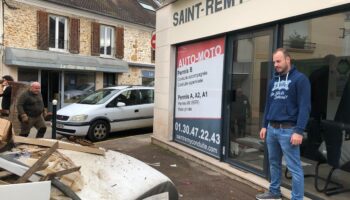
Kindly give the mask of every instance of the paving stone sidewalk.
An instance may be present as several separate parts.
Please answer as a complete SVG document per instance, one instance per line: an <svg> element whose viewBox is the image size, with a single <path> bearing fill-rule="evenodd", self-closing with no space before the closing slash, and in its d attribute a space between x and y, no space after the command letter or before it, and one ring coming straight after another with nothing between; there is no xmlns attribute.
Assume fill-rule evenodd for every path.
<svg viewBox="0 0 350 200"><path fill-rule="evenodd" d="M173 181L177 188L180 195L180 200L253 200L259 191L245 184L232 179L208 168L186 159L160 147L151 143L151 134L143 134L141 135L129 136L96 143L99 146L124 153L147 163L167 176Z"/></svg>

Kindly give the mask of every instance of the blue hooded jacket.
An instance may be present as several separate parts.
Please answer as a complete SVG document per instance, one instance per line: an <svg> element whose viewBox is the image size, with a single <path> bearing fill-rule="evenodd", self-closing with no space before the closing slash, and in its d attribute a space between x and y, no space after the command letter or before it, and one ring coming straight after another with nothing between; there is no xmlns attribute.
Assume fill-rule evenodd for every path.
<svg viewBox="0 0 350 200"><path fill-rule="evenodd" d="M303 133L308 121L311 108L311 89L309 79L305 75L301 73L293 66L292 66L290 71L286 74L281 75L277 73L275 73L273 78L269 84L266 103L263 124L263 126L265 129L270 121L283 122L290 122L296 124L294 131L295 133L302 134Z"/></svg>

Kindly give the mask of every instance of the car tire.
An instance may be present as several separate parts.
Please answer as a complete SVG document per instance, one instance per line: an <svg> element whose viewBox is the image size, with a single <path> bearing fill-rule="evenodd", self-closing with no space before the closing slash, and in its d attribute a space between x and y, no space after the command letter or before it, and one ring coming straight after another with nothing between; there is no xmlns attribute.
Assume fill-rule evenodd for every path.
<svg viewBox="0 0 350 200"><path fill-rule="evenodd" d="M88 137L90 140L95 142L103 140L107 138L109 134L110 130L109 124L105 121L101 120L96 120L98 121L93 122L89 129L88 133Z"/></svg>

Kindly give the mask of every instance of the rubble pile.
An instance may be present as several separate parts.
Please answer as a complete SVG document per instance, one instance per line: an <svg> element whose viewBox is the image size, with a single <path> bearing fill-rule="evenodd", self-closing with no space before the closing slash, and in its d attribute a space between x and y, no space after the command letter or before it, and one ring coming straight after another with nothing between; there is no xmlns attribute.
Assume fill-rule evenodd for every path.
<svg viewBox="0 0 350 200"><path fill-rule="evenodd" d="M80 171L81 167L76 165L73 160L60 150L62 149L66 149L66 153L73 152L86 152L86 154L92 154L96 157L104 157L105 153L105 150L94 146L85 141L73 138L68 139L71 142L48 139L38 139L15 136L11 130L11 124L8 120L0 119L1 128L0 129L0 185L9 185L14 186L19 185L19 191L23 184L31 182L51 181L50 199L60 200L67 199L71 199L76 200L81 199L77 193L81 192L87 184L85 184L84 179ZM83 146L80 144L72 143L73 140L90 146ZM78 155L75 159L79 159ZM25 197L26 193L22 195ZM34 185L30 187L36 187Z"/></svg>
<svg viewBox="0 0 350 200"><path fill-rule="evenodd" d="M91 143L81 138L68 138L64 141L51 139L21 137L4 130L0 134L0 138L7 138L7 140L0 141L0 193L2 198L14 200L30 199L41 200L81 200L112 200L121 199L125 200L144 199L178 199L178 194L174 185L168 177L144 163L127 155L113 151L109 151L96 147Z"/></svg>

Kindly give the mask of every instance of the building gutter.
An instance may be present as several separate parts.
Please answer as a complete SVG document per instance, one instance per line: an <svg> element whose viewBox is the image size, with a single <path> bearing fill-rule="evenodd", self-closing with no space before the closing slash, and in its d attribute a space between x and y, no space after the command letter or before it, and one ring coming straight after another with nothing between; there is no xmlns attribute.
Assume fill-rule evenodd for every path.
<svg viewBox="0 0 350 200"><path fill-rule="evenodd" d="M164 2L157 10L162 8L177 1L178 0L165 0Z"/></svg>
<svg viewBox="0 0 350 200"><path fill-rule="evenodd" d="M155 68L155 64L143 63L128 62L128 65L131 66L140 67Z"/></svg>

